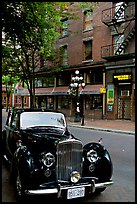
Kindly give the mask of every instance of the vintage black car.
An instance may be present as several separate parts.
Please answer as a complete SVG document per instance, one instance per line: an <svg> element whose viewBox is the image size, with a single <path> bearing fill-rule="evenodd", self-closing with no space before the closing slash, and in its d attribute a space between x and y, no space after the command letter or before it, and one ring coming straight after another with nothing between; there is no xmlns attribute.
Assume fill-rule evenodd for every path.
<svg viewBox="0 0 137 204"><path fill-rule="evenodd" d="M10 111L9 111L5 127L2 133L2 144L3 158L11 163L11 172L12 178L15 182L17 198L20 199L29 195L50 195L52 194L58 198L62 197L66 199L70 199L84 197L89 193L100 192L104 191L108 185L113 184L112 178L113 168L112 162L108 151L98 142L91 142L85 145L83 145L81 141L75 137L69 132L64 114L58 112L39 109L15 109Z"/></svg>

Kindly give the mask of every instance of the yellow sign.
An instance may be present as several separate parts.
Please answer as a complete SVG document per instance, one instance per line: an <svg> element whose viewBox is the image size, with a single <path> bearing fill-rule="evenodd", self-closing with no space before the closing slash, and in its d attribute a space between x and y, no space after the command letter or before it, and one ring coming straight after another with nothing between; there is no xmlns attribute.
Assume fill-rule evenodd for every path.
<svg viewBox="0 0 137 204"><path fill-rule="evenodd" d="M114 76L114 79L122 80L126 80L131 79L131 75L116 75L118 76Z"/></svg>
<svg viewBox="0 0 137 204"><path fill-rule="evenodd" d="M100 89L100 93L106 93L106 88L102 87Z"/></svg>

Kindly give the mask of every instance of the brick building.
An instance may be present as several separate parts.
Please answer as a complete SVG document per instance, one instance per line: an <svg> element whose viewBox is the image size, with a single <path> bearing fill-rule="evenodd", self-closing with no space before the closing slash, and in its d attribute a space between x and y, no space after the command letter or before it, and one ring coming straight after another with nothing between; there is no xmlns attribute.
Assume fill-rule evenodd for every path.
<svg viewBox="0 0 137 204"><path fill-rule="evenodd" d="M6 108L7 98L7 93L6 95L7 89L8 88L4 85L2 85L2 108ZM12 105L12 95L10 95L8 102L9 107L13 106Z"/></svg>
<svg viewBox="0 0 137 204"><path fill-rule="evenodd" d="M85 88L79 88L79 94L80 108L86 118L97 119L124 119L135 120L135 2L99 2L93 11L88 10L83 10L79 7L78 20L71 20L67 18L62 19L63 26L61 30L61 34L56 42L56 46L61 52L57 59L60 63L60 66L64 69L54 76L45 77L43 72L37 76L35 83L36 88L35 90L37 107L43 107L53 109L61 110L68 116L74 116L76 105L76 96L71 94L69 86L76 70L79 70L80 75L84 78ZM74 3L79 5L79 2Z"/></svg>

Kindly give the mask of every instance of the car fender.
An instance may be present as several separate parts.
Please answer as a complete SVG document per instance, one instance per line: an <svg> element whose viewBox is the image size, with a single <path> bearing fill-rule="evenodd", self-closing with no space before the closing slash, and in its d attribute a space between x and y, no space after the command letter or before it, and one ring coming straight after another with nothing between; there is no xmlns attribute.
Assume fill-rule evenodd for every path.
<svg viewBox="0 0 137 204"><path fill-rule="evenodd" d="M100 181L107 181L111 179L113 171L113 166L111 158L109 153L105 147L101 144L97 142L93 142L86 144L83 148L83 156L84 160L83 165L83 173L84 175L93 176L97 177ZM89 155L93 154L91 153L95 153L96 155L96 159L93 161L89 161L88 156Z"/></svg>
<svg viewBox="0 0 137 204"><path fill-rule="evenodd" d="M5 153L6 143L6 130L3 130L2 133L2 153L4 154Z"/></svg>
<svg viewBox="0 0 137 204"><path fill-rule="evenodd" d="M14 154L14 161L20 172L20 174L24 177L25 175L26 179L29 175L31 171L32 167L32 156L30 152L29 151L26 146L22 145L20 145L17 149Z"/></svg>

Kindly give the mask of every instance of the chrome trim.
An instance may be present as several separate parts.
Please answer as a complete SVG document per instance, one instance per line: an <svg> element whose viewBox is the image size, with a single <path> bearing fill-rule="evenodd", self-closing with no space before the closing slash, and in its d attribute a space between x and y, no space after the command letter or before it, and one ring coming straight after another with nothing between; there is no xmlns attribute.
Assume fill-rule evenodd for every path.
<svg viewBox="0 0 137 204"><path fill-rule="evenodd" d="M58 142L61 144L63 143L64 144L70 142L78 142L82 144L83 146L83 143L79 140L71 138Z"/></svg>
<svg viewBox="0 0 137 204"><path fill-rule="evenodd" d="M38 194L36 195L45 194L57 194L58 199L61 195L61 190L65 190L70 189L81 187L91 187L92 189L92 193L94 193L96 189L97 188L101 188L106 187L113 184L113 181L106 182L102 183L95 183L95 181L96 180L92 179L92 183L79 185L69 186L61 186L59 183L57 188L47 189L30 190L26 190L25 193L31 195Z"/></svg>
<svg viewBox="0 0 137 204"><path fill-rule="evenodd" d="M95 191L95 181L96 180L92 179L93 185L92 191L90 191L94 193Z"/></svg>
<svg viewBox="0 0 137 204"><path fill-rule="evenodd" d="M8 159L6 155L4 154L3 156L6 161L8 161Z"/></svg>
<svg viewBox="0 0 137 204"><path fill-rule="evenodd" d="M81 187L92 186L92 184L86 184L74 186L67 186L63 187L65 186L60 186L60 183L58 188L47 189L35 190L27 190L24 192L31 195L32 194L54 194L55 193L56 194L57 193L59 197L61 194L61 190L65 190L70 189Z"/></svg>
<svg viewBox="0 0 137 204"><path fill-rule="evenodd" d="M57 197L60 198L61 196L61 186L62 185L58 184L58 192Z"/></svg>
<svg viewBox="0 0 137 204"><path fill-rule="evenodd" d="M100 183L96 183L95 186L95 188L103 188L113 184L114 182L113 181L109 181L109 182Z"/></svg>
<svg viewBox="0 0 137 204"><path fill-rule="evenodd" d="M57 144L57 157L56 174L57 180L66 181L70 181L70 174L74 171L78 171L82 176L82 158L83 146L81 141L71 138L69 138L69 139L61 141Z"/></svg>
<svg viewBox="0 0 137 204"><path fill-rule="evenodd" d="M52 188L54 189L48 189L34 190L26 190L25 193L30 195L34 194L38 195L39 194L52 194L56 193L54 194L58 193L58 189L56 188Z"/></svg>

